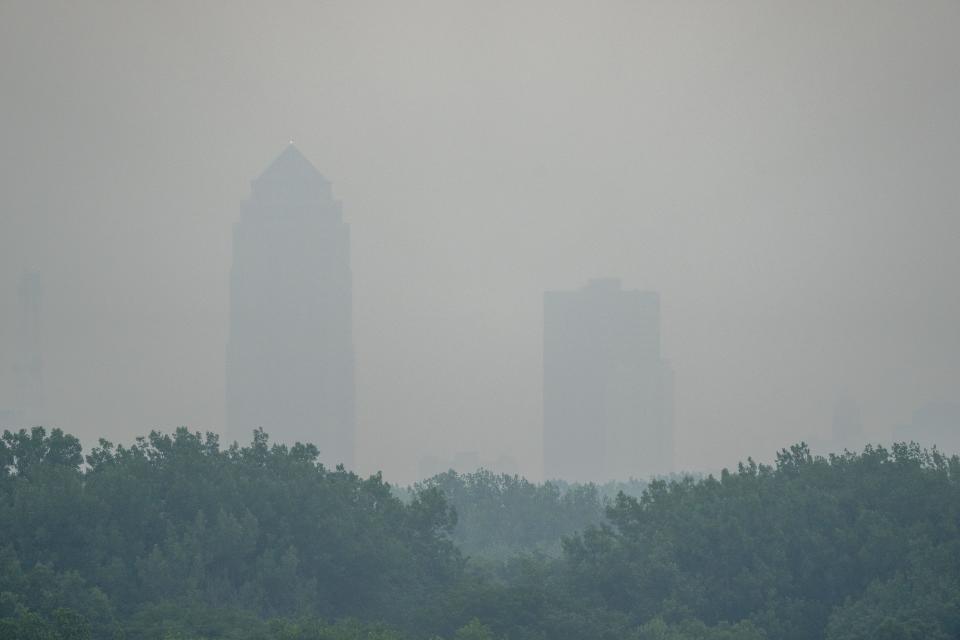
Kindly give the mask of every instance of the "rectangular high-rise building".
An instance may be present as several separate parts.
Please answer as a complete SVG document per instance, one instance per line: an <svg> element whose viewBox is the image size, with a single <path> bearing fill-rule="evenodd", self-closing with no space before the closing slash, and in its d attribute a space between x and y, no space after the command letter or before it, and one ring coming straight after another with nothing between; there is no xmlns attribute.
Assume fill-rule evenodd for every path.
<svg viewBox="0 0 960 640"><path fill-rule="evenodd" d="M578 291L546 292L544 296L543 447L545 477L581 481L600 481L669 473L673 470L673 383L671 369L660 353L660 307L658 293L622 289L618 279L597 279Z"/></svg>
<svg viewBox="0 0 960 640"><path fill-rule="evenodd" d="M252 184L251 194L234 229L230 297L230 332L227 351L227 437L248 443L253 429L261 427L276 441L292 445L296 441L316 444L324 464L353 466L355 427L354 388L354 356L352 332L352 287L349 228L342 218L340 203L333 198L330 184L292 144Z"/></svg>

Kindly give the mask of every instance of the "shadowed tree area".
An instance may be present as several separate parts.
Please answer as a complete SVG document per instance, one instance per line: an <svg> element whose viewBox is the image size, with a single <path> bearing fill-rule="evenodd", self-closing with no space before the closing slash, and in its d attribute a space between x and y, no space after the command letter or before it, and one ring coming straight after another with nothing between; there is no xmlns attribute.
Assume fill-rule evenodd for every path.
<svg viewBox="0 0 960 640"><path fill-rule="evenodd" d="M364 479L341 469L329 470L316 463L317 451L313 445L271 446L265 434L257 431L250 446L221 449L215 436L194 434L182 428L171 436L155 433L126 449L104 441L87 456L84 470L78 440L59 431L35 430L3 435L3 489L0 515L2 616L34 623L25 611L52 620L63 606L86 619L97 638L125 626L129 635L150 637L150 629L180 615L195 617L199 626L215 633L219 616L202 610L235 609L260 618L306 614L328 617L383 618L407 624L418 603L453 581L460 572L461 559L446 535L455 518L438 491L422 492L408 506L395 499L379 475Z"/></svg>
<svg viewBox="0 0 960 640"><path fill-rule="evenodd" d="M127 448L103 441L84 458L78 440L60 431L4 432L0 449L0 637L48 640L115 638L163 640L213 638L314 640L379 639L582 639L687 640L953 638L960 636L960 460L905 444L822 458L800 445L782 451L773 467L749 462L715 477L652 481L639 498L621 494L607 504L596 488L564 489L508 476L447 474L415 487L408 502L400 501L379 475L366 478L320 465L314 445L273 446L259 430L249 445L221 448L216 437L178 429L172 436L154 432ZM479 550L496 550L480 563L468 558ZM563 541L553 554L543 552L560 535ZM459 523L453 503L466 515Z"/></svg>
<svg viewBox="0 0 960 640"><path fill-rule="evenodd" d="M482 469L475 472L461 474L452 470L435 476L414 486L413 495L436 489L442 492L457 514L457 523L452 532L453 539L462 552L472 558L502 562L519 553L536 551L552 556L559 555L561 538L603 521L605 501L598 486L590 484L564 486L558 482L533 483L522 477L495 473Z"/></svg>

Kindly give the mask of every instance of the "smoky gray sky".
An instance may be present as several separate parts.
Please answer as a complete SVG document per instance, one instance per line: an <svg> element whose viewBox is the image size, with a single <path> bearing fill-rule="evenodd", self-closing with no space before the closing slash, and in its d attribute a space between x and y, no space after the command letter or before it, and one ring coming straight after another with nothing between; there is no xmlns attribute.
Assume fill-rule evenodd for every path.
<svg viewBox="0 0 960 640"><path fill-rule="evenodd" d="M619 276L627 287L658 290L662 297L663 349L676 371L677 463L682 468L717 468L828 431L834 399L842 392L857 398L869 436L882 441L924 401L960 399L960 179L960 2L855 2L18 2L0 0L0 364L8 397L18 277L28 267L43 271L48 422L90 441L100 435L125 443L155 427L222 431L231 229L253 180L291 138L331 182L352 230L360 470L411 481L421 457L476 449L484 459L511 453L531 477L541 474L542 292L580 287L592 276Z"/></svg>

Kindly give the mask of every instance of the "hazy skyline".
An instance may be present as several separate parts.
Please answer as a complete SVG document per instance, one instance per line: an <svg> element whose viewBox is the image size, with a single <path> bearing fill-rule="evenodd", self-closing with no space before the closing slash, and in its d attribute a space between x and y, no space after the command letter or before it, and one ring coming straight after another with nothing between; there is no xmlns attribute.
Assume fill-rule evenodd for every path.
<svg viewBox="0 0 960 640"><path fill-rule="evenodd" d="M477 451L488 460L510 453L524 474L541 475L542 293L606 276L661 295L663 349L675 369L676 468L714 468L830 431L834 402L840 394L856 399L865 436L882 442L924 402L960 400L960 250L960 126L960 5L955 2L509 3L52 3L1 1L0 11L0 408L9 404L18 283L23 271L40 270L44 285L44 374L49 422L93 443L98 435L123 443L152 429L222 430L231 232L251 182L291 138L332 184L351 228L359 471L383 470L390 481L411 481L422 456Z"/></svg>

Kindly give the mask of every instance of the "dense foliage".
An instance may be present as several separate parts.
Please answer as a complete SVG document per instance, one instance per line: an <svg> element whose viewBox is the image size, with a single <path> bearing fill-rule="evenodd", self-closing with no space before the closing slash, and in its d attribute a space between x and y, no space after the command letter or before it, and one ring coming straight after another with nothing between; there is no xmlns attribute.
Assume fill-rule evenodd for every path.
<svg viewBox="0 0 960 640"><path fill-rule="evenodd" d="M917 446L895 445L892 450L868 447L863 453L814 458L803 445L779 453L775 468L748 462L735 473L723 472L719 479L652 484L640 500L622 496L607 514L613 526L592 530L566 543L568 577L579 597L626 614L632 619L697 620L709 625L745 620L771 638L960 638L960 460L922 451Z"/></svg>
<svg viewBox="0 0 960 640"><path fill-rule="evenodd" d="M608 505L597 486L565 487L486 473L444 474L414 488L410 501L400 501L378 475L364 479L342 469L324 469L312 445L272 446L260 432L249 446L221 448L215 438L179 430L171 436L155 433L128 448L102 443L83 458L78 440L57 430L4 433L0 447L0 637L52 640L95 638L166 639L217 638L311 640L454 638L458 640L580 640L585 639L682 640L960 638L960 460L903 444L820 459L801 445L782 451L773 467L748 462L714 477L653 481L639 497L621 493ZM565 536L558 554L543 553L560 534Z"/></svg>
<svg viewBox="0 0 960 640"><path fill-rule="evenodd" d="M0 506L0 617L23 617L27 611L54 622L64 612L84 617L96 637L108 637L124 625L131 637L152 637L153 621L168 621L166 609L237 609L260 617L310 615L331 618L387 619L401 625L414 626L419 605L455 580L462 570L460 556L446 535L455 518L438 491L423 491L408 505L401 504L377 475L364 480L341 469L331 471L316 463L317 451L312 445L270 446L264 433L257 432L250 447L221 449L214 435L203 438L182 428L172 436L155 433L126 449L103 441L87 457L85 470L78 440L55 429L49 436L37 427L30 432L4 433Z"/></svg>

